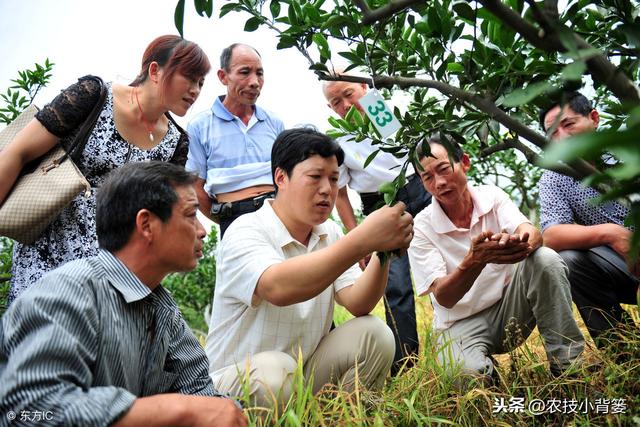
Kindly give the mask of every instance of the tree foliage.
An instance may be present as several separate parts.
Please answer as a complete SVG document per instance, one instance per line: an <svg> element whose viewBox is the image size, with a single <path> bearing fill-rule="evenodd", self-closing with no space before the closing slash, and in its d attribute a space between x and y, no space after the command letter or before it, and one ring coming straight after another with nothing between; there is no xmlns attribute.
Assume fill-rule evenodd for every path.
<svg viewBox="0 0 640 427"><path fill-rule="evenodd" d="M525 212L536 207L537 164L580 179L592 175L590 183L608 194L604 197L622 199L633 208L632 221L640 225L640 206L627 198L640 189L640 163L628 161L608 170L597 170L590 161L610 149L623 160L640 157L640 92L638 88L640 57L640 7L629 0L571 0L560 9L556 0L428 0L371 0L367 1L323 0L242 0L224 3L219 16L241 11L248 16L244 31L253 31L262 25L272 29L279 39L278 49L295 48L309 61L310 69L322 80L366 81L389 96L398 90L410 94L412 99L404 111L394 110L403 127L393 138L381 138L367 120L352 114L352 121L333 119L334 134L352 134L356 140L371 136L380 149L401 156L408 153L413 158L417 141L431 134L440 134L442 140L463 142L465 150L475 155L476 169L472 178L481 181L497 181L516 198ZM581 89L597 103L607 132L582 136L579 140L553 145L560 147L545 163L541 163L541 156L549 141L537 125L537 112L567 89ZM364 72L372 78L333 74L340 61L348 63L346 71L354 69ZM396 190L404 178L399 176L394 185Z"/></svg>
<svg viewBox="0 0 640 427"><path fill-rule="evenodd" d="M35 69L29 69L18 71L19 77L10 81L15 84L8 88L6 92L0 95L5 105L0 108L0 123L9 124L25 109L30 105L41 88L45 87L49 82L54 63L51 63L47 57L43 65L36 63L34 65Z"/></svg>

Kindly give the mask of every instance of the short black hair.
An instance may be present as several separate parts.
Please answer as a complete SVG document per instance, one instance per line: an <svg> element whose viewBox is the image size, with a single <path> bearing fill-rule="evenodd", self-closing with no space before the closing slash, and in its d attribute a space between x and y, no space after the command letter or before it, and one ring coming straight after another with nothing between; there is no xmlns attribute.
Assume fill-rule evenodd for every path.
<svg viewBox="0 0 640 427"><path fill-rule="evenodd" d="M96 196L96 228L99 247L114 253L127 244L135 227L137 214L141 209L146 209L159 217L161 221L167 222L171 216L173 207L178 198L175 188L193 184L197 177L180 166L171 163L158 161L128 163L112 171L98 190Z"/></svg>
<svg viewBox="0 0 640 427"><path fill-rule="evenodd" d="M443 143L441 139L438 135L433 135L427 138L426 138L419 142L416 148L416 154L419 162L427 156L424 151L424 144L430 144L428 145L436 144L441 146L445 148L451 158L456 162L460 162L462 158L464 153L462 149L458 143L454 140L448 139L448 144Z"/></svg>
<svg viewBox="0 0 640 427"><path fill-rule="evenodd" d="M344 160L344 152L337 142L328 136L310 127L303 127L286 130L280 133L274 142L271 153L271 161L272 177L275 186L275 172L276 168L280 168L290 177L295 166L314 155L319 155L324 158L335 156L340 167Z"/></svg>
<svg viewBox="0 0 640 427"><path fill-rule="evenodd" d="M254 47L241 43L233 43L227 47L223 49L223 50L220 56L220 68L227 72L231 71L230 70L230 65L232 57L233 51L236 47L241 46L246 46L250 48L255 51L259 58L261 57L260 53Z"/></svg>
<svg viewBox="0 0 640 427"><path fill-rule="evenodd" d="M593 109L591 101L579 92L575 91L571 91L569 92L562 92L558 99L540 110L539 115L539 122L543 131L548 131L545 128L544 120L549 111L557 106L564 105L568 105L572 110L581 115L587 117Z"/></svg>

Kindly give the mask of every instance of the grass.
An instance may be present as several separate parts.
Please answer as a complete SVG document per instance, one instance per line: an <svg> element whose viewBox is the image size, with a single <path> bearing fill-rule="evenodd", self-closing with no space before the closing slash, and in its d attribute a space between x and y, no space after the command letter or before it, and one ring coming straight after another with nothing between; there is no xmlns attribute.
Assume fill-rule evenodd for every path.
<svg viewBox="0 0 640 427"><path fill-rule="evenodd" d="M498 385L488 388L475 384L460 392L453 377L448 376L436 361L435 338L431 331L433 312L428 298L417 298L416 303L417 322L421 343L421 353L414 367L389 380L384 389L377 393L359 389L349 394L334 387L326 387L315 396L302 376L302 365L294 379L294 394L284 409L275 411L262 408L247 409L251 425L310 426L432 426L640 426L640 330L621 331L615 344L623 350L614 350L613 346L600 352L589 341L585 356L594 369L577 370L571 375L555 378L549 376L544 349L539 334L535 331L525 344L509 354L497 356L500 380ZM0 316L4 308L8 287L10 252L6 246L0 253ZM535 399L559 405L558 409L539 415L518 408L519 398L526 406ZM337 305L334 317L337 326L353 316ZM626 306L636 323L640 324L638 307ZM372 313L384 320L384 309L381 302ZM627 355L627 362L616 363L616 355L621 351ZM614 405L613 399L624 399L625 408ZM206 280L199 276L193 282L211 282L211 278L204 273ZM624 413L612 414L611 409L624 409ZM501 403L506 410L495 413ZM579 321L583 333L587 336L585 326ZM204 344L204 333L199 333L200 339ZM0 247L6 242L0 239Z"/></svg>
<svg viewBox="0 0 640 427"><path fill-rule="evenodd" d="M329 385L314 396L310 385L303 382L301 366L294 380L294 394L283 410L256 408L247 410L251 425L312 426L559 426L640 426L640 332L638 328L620 332L616 340L618 345L627 356L626 362L615 363L617 353L611 348L599 352L590 340L584 356L590 368L576 369L556 379L550 375L541 338L536 330L525 344L509 354L497 356L500 381L495 386L487 387L472 382L462 391L457 385L456 378L446 374L435 358L435 337L431 330L432 309L428 298L418 298L416 306L421 343L421 352L415 366L388 380L384 389L379 393L358 389L350 394ZM546 413L536 415L526 409L533 400L547 405ZM337 306L334 318L338 325L352 317L343 309ZM373 312L384 319L384 307L380 303ZM638 307L627 306L633 317L638 323ZM585 327L580 321L581 328L587 337Z"/></svg>

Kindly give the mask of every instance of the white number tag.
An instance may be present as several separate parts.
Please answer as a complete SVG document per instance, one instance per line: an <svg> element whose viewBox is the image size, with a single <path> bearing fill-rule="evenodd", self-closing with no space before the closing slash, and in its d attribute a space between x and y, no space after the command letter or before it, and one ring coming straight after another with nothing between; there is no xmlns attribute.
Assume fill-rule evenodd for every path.
<svg viewBox="0 0 640 427"><path fill-rule="evenodd" d="M367 94L360 98L359 102L366 114L373 123L383 138L386 138L401 128L401 124L388 107L380 94L376 89L372 89Z"/></svg>

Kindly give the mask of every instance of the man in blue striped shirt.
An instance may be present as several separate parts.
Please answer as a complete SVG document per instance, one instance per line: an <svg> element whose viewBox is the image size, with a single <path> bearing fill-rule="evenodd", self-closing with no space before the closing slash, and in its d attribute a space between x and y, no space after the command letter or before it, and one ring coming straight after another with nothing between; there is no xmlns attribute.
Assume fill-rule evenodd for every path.
<svg viewBox="0 0 640 427"><path fill-rule="evenodd" d="M113 173L101 187L97 196L97 233L101 251L96 257L70 262L46 275L18 298L3 317L0 333L0 413L15 425L26 425L38 421L56 425L173 425L246 425L246 419L234 401L219 395L214 389L208 373L208 361L202 348L186 324L172 297L159 283L168 273L193 269L202 253L202 241L206 233L196 217L198 203L193 184L196 178L178 166L162 162L129 164Z"/></svg>

